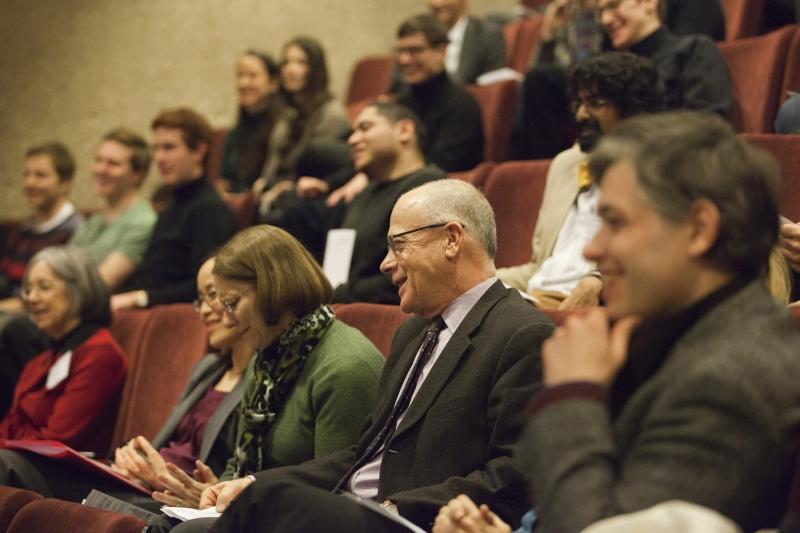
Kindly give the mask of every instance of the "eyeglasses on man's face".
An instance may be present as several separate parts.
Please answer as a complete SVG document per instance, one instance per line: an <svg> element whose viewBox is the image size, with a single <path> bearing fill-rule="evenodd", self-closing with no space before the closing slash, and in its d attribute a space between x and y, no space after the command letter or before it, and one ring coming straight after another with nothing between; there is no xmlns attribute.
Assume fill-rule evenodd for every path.
<svg viewBox="0 0 800 533"><path fill-rule="evenodd" d="M611 104L610 101L605 98L597 96L591 96L586 98L577 98L572 101L570 105L570 110L573 115L577 113L581 106L585 106L590 112L595 112Z"/></svg>
<svg viewBox="0 0 800 533"><path fill-rule="evenodd" d="M450 223L448 222L437 223L423 226L402 232L390 235L387 236L387 240L388 248L394 253L398 253L404 243L403 237L406 237L411 234L423 231L443 227ZM463 229L467 229L465 225L460 223Z"/></svg>

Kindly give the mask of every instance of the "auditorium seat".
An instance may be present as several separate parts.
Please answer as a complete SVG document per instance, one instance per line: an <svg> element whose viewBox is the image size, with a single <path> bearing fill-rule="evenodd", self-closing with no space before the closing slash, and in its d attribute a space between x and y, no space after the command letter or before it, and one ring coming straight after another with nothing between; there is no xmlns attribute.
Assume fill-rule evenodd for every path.
<svg viewBox="0 0 800 533"><path fill-rule="evenodd" d="M765 0L721 0L721 4L725 16L726 34L726 41L731 41L743 38L755 36L759 34L762 28Z"/></svg>
<svg viewBox="0 0 800 533"><path fill-rule="evenodd" d="M381 55L379 56L370 56L360 59L353 68L351 75L345 103L350 104L363 100L370 100L386 93L389 87L395 58L391 55Z"/></svg>
<svg viewBox="0 0 800 533"><path fill-rule="evenodd" d="M206 351L206 327L190 304L169 304L155 307L147 311L149 318L143 328L137 354L131 356L134 362L129 369L112 443L117 445L134 436L141 435L151 438L165 421L185 385L192 367Z"/></svg>
<svg viewBox="0 0 800 533"><path fill-rule="evenodd" d="M369 104L373 102L374 98L370 97L346 104L346 110L349 121L353 123L358 114Z"/></svg>
<svg viewBox="0 0 800 533"><path fill-rule="evenodd" d="M448 173L449 178L459 179L470 183L479 189L483 187L487 178L495 167L496 163L490 161L486 161L481 163L471 170L458 172L452 172Z"/></svg>
<svg viewBox="0 0 800 533"><path fill-rule="evenodd" d="M338 304L333 306L335 312L338 319L362 332L379 350L386 358L389 354L392 340L398 327L411 316L402 312L399 306L367 303L353 303L351 304Z"/></svg>
<svg viewBox="0 0 800 533"><path fill-rule="evenodd" d="M788 98L788 91L800 92L800 26L795 26L797 29L792 37L787 56L786 66L783 77L783 83L780 98L781 103Z"/></svg>
<svg viewBox="0 0 800 533"><path fill-rule="evenodd" d="M782 99L781 90L789 45L798 26L788 26L765 35L729 42L718 43L718 47L725 58L731 73L733 102L732 121L737 131L748 133L768 133L773 131L774 120Z"/></svg>
<svg viewBox="0 0 800 533"><path fill-rule="evenodd" d="M0 486L0 532L5 532L15 515L25 506L37 500L42 499L41 495L35 492L27 490L4 486Z"/></svg>
<svg viewBox="0 0 800 533"><path fill-rule="evenodd" d="M228 128L220 128L213 131L212 142L209 148L208 157L206 161L206 171L210 182L214 183L221 178L221 170L223 155L223 151L225 138L228 132Z"/></svg>
<svg viewBox="0 0 800 533"><path fill-rule="evenodd" d="M512 80L483 86L473 85L467 85L466 89L477 99L481 109L484 132L484 160L497 162L504 161L508 150L516 103L517 82Z"/></svg>
<svg viewBox="0 0 800 533"><path fill-rule="evenodd" d="M487 179L484 188L484 194L494 210L497 226L497 240L498 248L495 262L497 267L513 266L530 261L532 252L531 245L532 236L544 192L550 160L539 160L535 161L515 161L502 163L494 169Z"/></svg>
<svg viewBox="0 0 800 533"><path fill-rule="evenodd" d="M76 503L50 498L44 498L35 500L22 508L16 515L7 529L7 533L140 533L147 524L135 517L104 510L87 507Z"/></svg>
<svg viewBox="0 0 800 533"><path fill-rule="evenodd" d="M771 153L777 160L781 168L780 199L780 214L793 221L800 221L800 135L756 134L743 134L741 137Z"/></svg>
<svg viewBox="0 0 800 533"><path fill-rule="evenodd" d="M538 46L541 30L542 17L534 17L516 20L506 25L504 29L504 36L506 43L506 49L507 63L508 67L521 73L525 73L529 69L532 57Z"/></svg>
<svg viewBox="0 0 800 533"><path fill-rule="evenodd" d="M234 213L237 223L238 229L244 229L252 225L256 222L257 208L253 194L249 192L229 193L224 196L224 200Z"/></svg>

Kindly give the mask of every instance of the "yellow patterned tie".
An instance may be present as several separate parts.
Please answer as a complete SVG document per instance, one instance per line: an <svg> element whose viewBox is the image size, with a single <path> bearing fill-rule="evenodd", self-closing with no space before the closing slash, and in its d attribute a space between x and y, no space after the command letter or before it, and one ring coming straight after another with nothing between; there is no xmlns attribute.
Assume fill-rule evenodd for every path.
<svg viewBox="0 0 800 533"><path fill-rule="evenodd" d="M584 189L590 187L594 181L588 167L588 161L585 159L580 162L579 168L578 179L579 189Z"/></svg>

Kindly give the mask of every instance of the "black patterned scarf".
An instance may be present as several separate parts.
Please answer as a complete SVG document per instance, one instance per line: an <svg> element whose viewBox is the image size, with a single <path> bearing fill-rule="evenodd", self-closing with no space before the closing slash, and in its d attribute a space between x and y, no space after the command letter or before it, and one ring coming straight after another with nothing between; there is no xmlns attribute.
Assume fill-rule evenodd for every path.
<svg viewBox="0 0 800 533"><path fill-rule="evenodd" d="M273 422L278 415L291 392L307 357L315 348L333 321L334 313L328 305L322 305L312 312L293 321L288 328L275 343L259 352L252 360L246 376L247 381L243 395L235 456L235 477L239 478L263 469L266 465L267 447L267 435Z"/></svg>

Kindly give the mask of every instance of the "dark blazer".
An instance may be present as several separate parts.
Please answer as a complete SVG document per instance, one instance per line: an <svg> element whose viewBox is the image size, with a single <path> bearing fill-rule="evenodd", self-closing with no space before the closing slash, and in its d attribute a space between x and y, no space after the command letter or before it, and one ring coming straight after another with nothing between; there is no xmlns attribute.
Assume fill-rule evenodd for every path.
<svg viewBox="0 0 800 533"><path fill-rule="evenodd" d="M244 391L245 379L240 379L234 388L224 398L206 425L199 454L197 458L208 464L217 476L223 472L226 462L232 455L235 447L238 418L238 407ZM152 441L153 446L157 449L167 444L180 421L186 414L222 376L230 365L229 359L213 354L209 354L202 358L193 368L189 380L176 405L169 417Z"/></svg>
<svg viewBox="0 0 800 533"><path fill-rule="evenodd" d="M462 492L478 501L487 503L506 520L516 524L527 506L522 472L510 453L522 427L526 397L540 387L541 371L539 352L541 344L553 331L552 322L542 313L525 302L515 290L507 290L497 281L484 295L467 315L444 349L417 394L387 448L382 461L378 500L391 499L403 516L423 527L429 527L441 506ZM357 445L299 466L261 472L255 477L275 480L277 475L330 490L360 455L383 425L389 414L418 349L429 321L415 316L401 326L394 338L391 352L383 371L378 390L383 391ZM258 490L258 482L251 488Z"/></svg>
<svg viewBox="0 0 800 533"><path fill-rule="evenodd" d="M659 370L631 395L612 422L605 402L585 397L557 400L535 411L520 442L519 453L532 482L536 509L541 521L537 532L577 533L599 519L648 508L663 501L679 499L709 507L736 521L746 531L776 526L786 501L800 421L800 336L786 309L777 305L761 282L756 281L723 301L696 321L675 343Z"/></svg>
<svg viewBox="0 0 800 533"><path fill-rule="evenodd" d="M501 32L494 26L476 17L469 17L463 40L458 68L454 77L463 84L473 84L479 76L485 73L502 68L507 65L506 59L505 40Z"/></svg>

